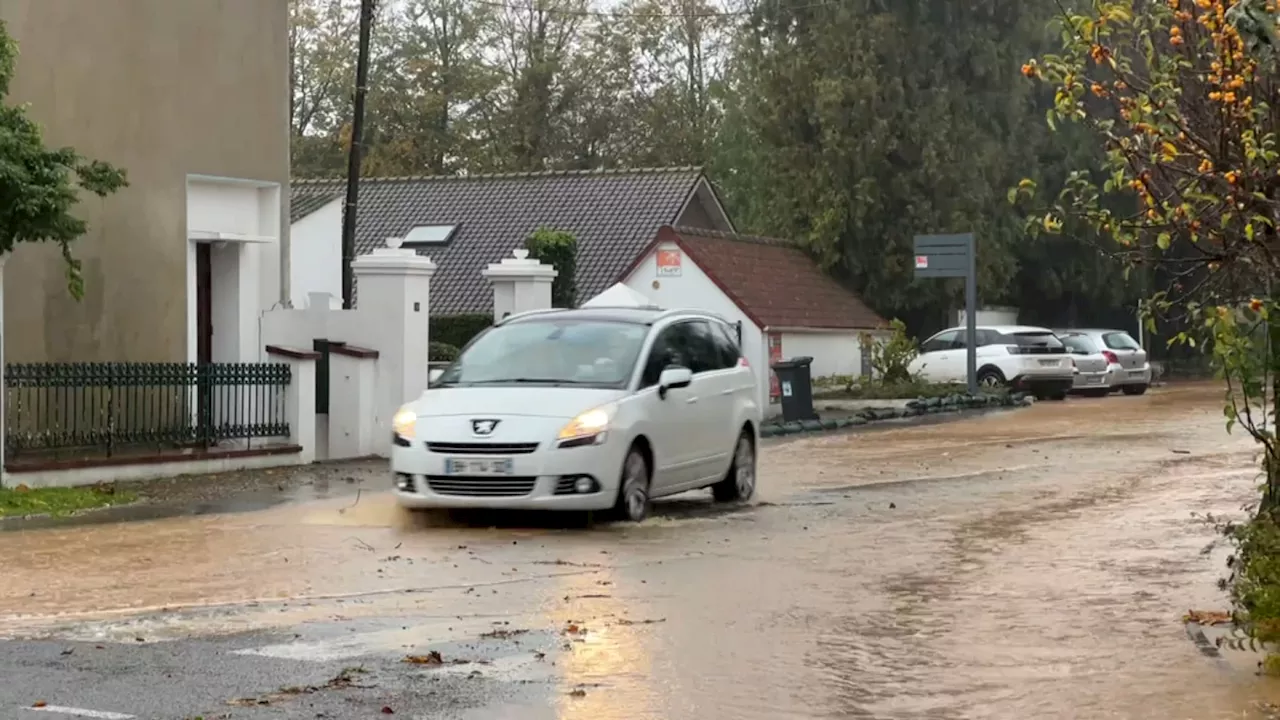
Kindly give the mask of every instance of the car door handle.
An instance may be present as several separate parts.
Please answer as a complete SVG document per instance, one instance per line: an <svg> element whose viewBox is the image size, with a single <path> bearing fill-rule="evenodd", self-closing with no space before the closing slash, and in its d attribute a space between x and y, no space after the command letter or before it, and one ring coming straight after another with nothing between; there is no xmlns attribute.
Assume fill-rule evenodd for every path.
<svg viewBox="0 0 1280 720"><path fill-rule="evenodd" d="M728 396L733 394L737 390L734 388L729 388L721 391L720 395L724 396Z"/></svg>
<svg viewBox="0 0 1280 720"><path fill-rule="evenodd" d="M699 399L695 396L691 396L686 399L686 403L689 404L693 404L697 402Z"/></svg>

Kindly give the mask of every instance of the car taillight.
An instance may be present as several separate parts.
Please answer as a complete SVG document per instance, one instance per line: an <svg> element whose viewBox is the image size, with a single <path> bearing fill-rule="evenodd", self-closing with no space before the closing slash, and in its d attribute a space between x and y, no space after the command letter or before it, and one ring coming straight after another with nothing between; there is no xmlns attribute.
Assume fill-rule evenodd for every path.
<svg viewBox="0 0 1280 720"><path fill-rule="evenodd" d="M1016 345L1011 345L1006 348L1009 354L1014 355L1025 354L1026 349L1020 346Z"/></svg>
<svg viewBox="0 0 1280 720"><path fill-rule="evenodd" d="M1119 364L1118 356L1114 352L1107 350L1103 350L1102 354L1109 364Z"/></svg>

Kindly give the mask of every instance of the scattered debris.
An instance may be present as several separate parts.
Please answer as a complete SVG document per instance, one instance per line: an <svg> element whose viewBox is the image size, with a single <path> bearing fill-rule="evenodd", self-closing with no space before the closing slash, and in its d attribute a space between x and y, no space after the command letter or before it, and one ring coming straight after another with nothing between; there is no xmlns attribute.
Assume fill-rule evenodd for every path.
<svg viewBox="0 0 1280 720"><path fill-rule="evenodd" d="M410 655L405 657L404 662L409 664L422 665L439 665L443 664L443 658L439 652L433 650L424 655Z"/></svg>
<svg viewBox="0 0 1280 720"><path fill-rule="evenodd" d="M617 623L623 626L656 624L665 622L667 618L655 619L649 619L638 621L634 621L624 618L620 618Z"/></svg>
<svg viewBox="0 0 1280 720"><path fill-rule="evenodd" d="M1171 449L1171 452L1178 454L1191 454L1191 450L1179 449Z"/></svg>
<svg viewBox="0 0 1280 720"><path fill-rule="evenodd" d="M496 639L507 639L516 636L525 634L529 632L527 629L512 629L498 628L480 635L481 638Z"/></svg>
<svg viewBox="0 0 1280 720"><path fill-rule="evenodd" d="M574 689L567 694L572 697L579 698L587 696L585 689L579 687Z"/></svg>
<svg viewBox="0 0 1280 720"><path fill-rule="evenodd" d="M36 708L43 708L47 706L47 702L42 700L34 702L31 707ZM21 487L26 487L24 486L18 486Z"/></svg>
<svg viewBox="0 0 1280 720"><path fill-rule="evenodd" d="M394 710L388 706L383 706L381 709L381 714L389 715L390 714L394 714Z"/></svg>

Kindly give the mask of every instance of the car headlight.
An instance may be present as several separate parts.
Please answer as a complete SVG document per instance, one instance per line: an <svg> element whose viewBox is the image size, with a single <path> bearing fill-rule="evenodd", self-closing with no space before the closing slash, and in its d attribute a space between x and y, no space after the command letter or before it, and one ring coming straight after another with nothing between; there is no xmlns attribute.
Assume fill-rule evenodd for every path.
<svg viewBox="0 0 1280 720"><path fill-rule="evenodd" d="M596 437L607 431L611 422L615 408L611 405L592 409L582 413L573 419L559 431L558 438L561 442Z"/></svg>
<svg viewBox="0 0 1280 720"><path fill-rule="evenodd" d="M417 416L415 412L407 408L400 408L393 417L392 425L395 434L408 439L412 439L415 437Z"/></svg>

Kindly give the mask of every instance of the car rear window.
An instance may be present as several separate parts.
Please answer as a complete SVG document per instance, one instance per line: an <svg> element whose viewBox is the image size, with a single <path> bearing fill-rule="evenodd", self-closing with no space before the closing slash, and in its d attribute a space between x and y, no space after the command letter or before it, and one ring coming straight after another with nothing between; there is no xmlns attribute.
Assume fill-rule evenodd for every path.
<svg viewBox="0 0 1280 720"><path fill-rule="evenodd" d="M1055 334L1048 332L1020 332L1008 335L1018 346L1028 348L1061 348L1064 346Z"/></svg>
<svg viewBox="0 0 1280 720"><path fill-rule="evenodd" d="M1061 342L1070 351L1074 353L1085 354L1092 354L1098 351L1096 346L1091 339L1083 335L1069 335L1061 338Z"/></svg>
<svg viewBox="0 0 1280 720"><path fill-rule="evenodd" d="M1126 332L1113 332L1105 333L1102 337L1105 344L1109 349L1130 350L1140 350L1143 348Z"/></svg>

